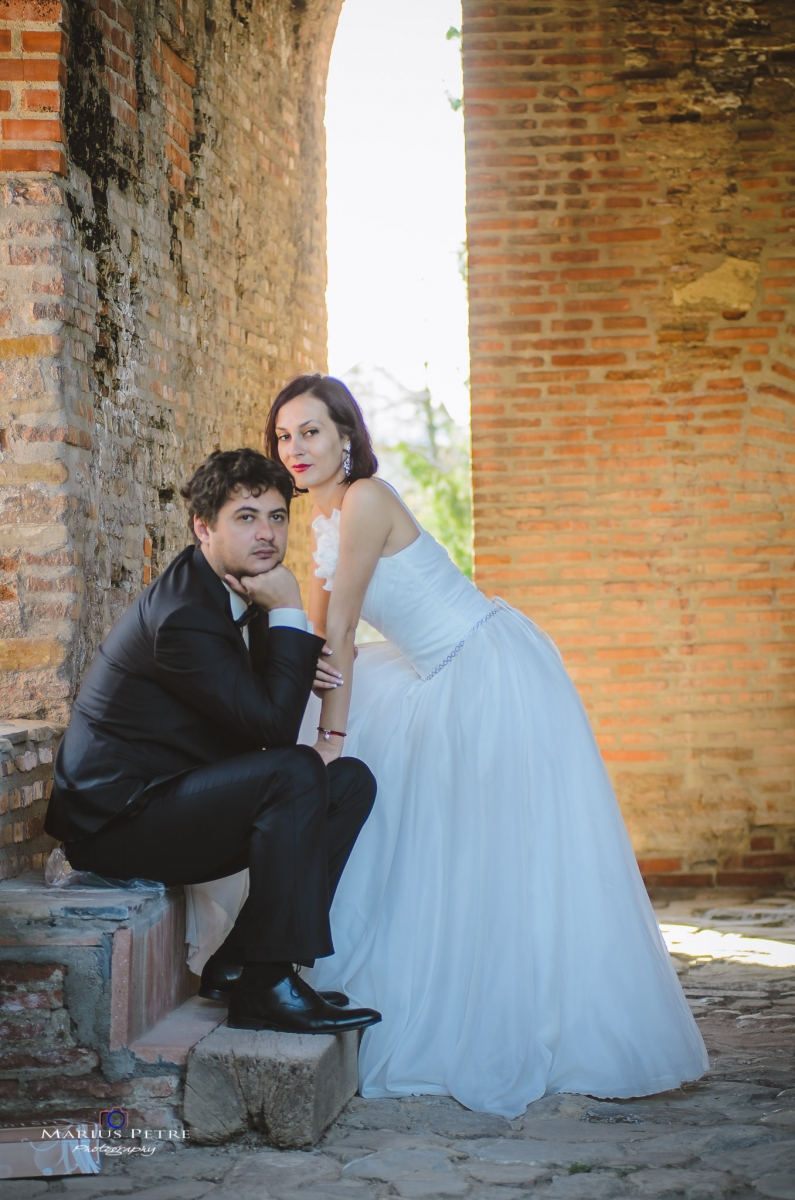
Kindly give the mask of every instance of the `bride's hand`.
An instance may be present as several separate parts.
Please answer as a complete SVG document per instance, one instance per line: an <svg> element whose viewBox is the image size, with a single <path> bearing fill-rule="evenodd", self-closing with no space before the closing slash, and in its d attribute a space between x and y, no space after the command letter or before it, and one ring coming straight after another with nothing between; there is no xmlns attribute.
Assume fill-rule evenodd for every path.
<svg viewBox="0 0 795 1200"><path fill-rule="evenodd" d="M341 756L342 748L341 746L321 738L315 744L313 748L315 749L327 765L339 758Z"/></svg>
<svg viewBox="0 0 795 1200"><path fill-rule="evenodd" d="M326 660L322 656L329 656L333 651L326 645L323 649L317 663L315 678L312 690L315 695L322 698L324 691L335 688L343 682L341 674Z"/></svg>

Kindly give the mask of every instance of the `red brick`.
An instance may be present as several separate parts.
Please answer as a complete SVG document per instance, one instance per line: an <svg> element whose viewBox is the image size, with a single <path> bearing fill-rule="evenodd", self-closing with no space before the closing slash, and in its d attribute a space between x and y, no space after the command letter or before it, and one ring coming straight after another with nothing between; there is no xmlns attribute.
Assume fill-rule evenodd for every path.
<svg viewBox="0 0 795 1200"><path fill-rule="evenodd" d="M0 172L6 171L11 172L52 172L63 175L67 173L65 155L63 151L47 150L10 150L0 149Z"/></svg>
<svg viewBox="0 0 795 1200"><path fill-rule="evenodd" d="M750 869L767 869L779 867L795 867L795 853L771 853L755 853L743 856L742 861L743 868Z"/></svg>
<svg viewBox="0 0 795 1200"><path fill-rule="evenodd" d="M22 43L23 53L35 53L58 54L65 53L66 41L64 34L59 31L46 32L42 31L22 31Z"/></svg>
<svg viewBox="0 0 795 1200"><path fill-rule="evenodd" d="M58 22L62 16L62 5L59 0L0 0L0 20L33 22L38 21L50 23Z"/></svg>
<svg viewBox="0 0 795 1200"><path fill-rule="evenodd" d="M16 59L0 60L0 81L54 82L58 81L64 84L66 80L66 70L64 62L58 59Z"/></svg>
<svg viewBox="0 0 795 1200"><path fill-rule="evenodd" d="M99 1057L95 1052L83 1047L50 1047L24 1052L5 1052L3 1056L3 1069L12 1072L26 1070L65 1071L70 1072L87 1073L99 1065Z"/></svg>
<svg viewBox="0 0 795 1200"><path fill-rule="evenodd" d="M639 227L635 228L622 228L607 230L589 230L587 235L589 241L602 243L639 242L659 239L661 235L661 229L652 227Z"/></svg>
<svg viewBox="0 0 795 1200"><path fill-rule="evenodd" d="M689 889L694 888L702 888L714 886L715 881L712 875L708 873L691 872L675 873L657 873L651 872L642 876L647 887L676 887Z"/></svg>
<svg viewBox="0 0 795 1200"><path fill-rule="evenodd" d="M9 110L11 106L11 99L12 101L11 93L5 90L0 90L0 112Z"/></svg>
<svg viewBox="0 0 795 1200"><path fill-rule="evenodd" d="M638 859L638 866L640 870L644 875L648 873L675 872L681 872L681 858L678 857L674 858L660 858Z"/></svg>
<svg viewBox="0 0 795 1200"><path fill-rule="evenodd" d="M786 871L723 871L719 870L716 874L716 885L720 887L751 887L763 889L780 889L786 887Z"/></svg>
<svg viewBox="0 0 795 1200"><path fill-rule="evenodd" d="M23 108L30 111L60 112L61 94L60 89L54 88L52 89L24 89L22 96Z"/></svg>
<svg viewBox="0 0 795 1200"><path fill-rule="evenodd" d="M11 30L0 30L0 53L9 53L11 50Z"/></svg>
<svg viewBox="0 0 795 1200"><path fill-rule="evenodd" d="M160 51L165 61L172 70L180 77L187 87L192 89L195 87L196 77L195 70L183 59L172 50L166 42L161 42Z"/></svg>
<svg viewBox="0 0 795 1200"><path fill-rule="evenodd" d="M6 119L2 120L2 136L8 141L47 141L64 142L63 127L59 120L40 120L27 118L19 120Z"/></svg>

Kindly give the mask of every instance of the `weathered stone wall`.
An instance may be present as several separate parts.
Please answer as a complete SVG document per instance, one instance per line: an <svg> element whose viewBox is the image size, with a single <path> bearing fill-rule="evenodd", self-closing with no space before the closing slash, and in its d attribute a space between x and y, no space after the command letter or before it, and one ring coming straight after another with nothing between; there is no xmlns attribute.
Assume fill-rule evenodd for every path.
<svg viewBox="0 0 795 1200"><path fill-rule="evenodd" d="M0 722L0 880L11 878L26 870L42 870L50 851L57 843L44 832L44 819L53 784L53 762L63 728L40 722Z"/></svg>
<svg viewBox="0 0 795 1200"><path fill-rule="evenodd" d="M782 885L795 864L792 686L795 345L795 11L788 0L671 0L667 3L570 0L555 4L465 0L464 34L477 582L523 608L555 637L584 698L649 883Z"/></svg>
<svg viewBox="0 0 795 1200"><path fill-rule="evenodd" d="M0 169L4 206L0 231L3 282L0 381L8 405L2 431L1 600L0 666L8 672L2 707L7 715L67 718L71 696L100 638L141 588L188 540L178 486L212 448L260 444L267 406L275 391L294 374L325 367L325 220L323 104L328 56L340 2L140 0L124 6L113 0L0 0L0 107L4 107ZM305 521L299 505L292 537L293 559L305 573Z"/></svg>

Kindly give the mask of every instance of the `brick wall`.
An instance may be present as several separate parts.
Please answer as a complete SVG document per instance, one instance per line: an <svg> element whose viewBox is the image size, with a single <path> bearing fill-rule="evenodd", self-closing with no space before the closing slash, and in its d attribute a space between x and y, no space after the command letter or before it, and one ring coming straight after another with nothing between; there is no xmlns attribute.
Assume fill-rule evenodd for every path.
<svg viewBox="0 0 795 1200"><path fill-rule="evenodd" d="M555 637L587 706L649 884L793 886L795 860L793 785L792 657L795 352L795 12L787 0L617 4L593 0L538 5L464 0L464 34L477 582L525 610Z"/></svg>
<svg viewBox="0 0 795 1200"><path fill-rule="evenodd" d="M17 722L0 722L0 880L14 877L22 871L43 869L50 850L57 844L43 830L44 817L52 788L54 755L62 732L62 727L41 723Z"/></svg>
<svg viewBox="0 0 795 1200"><path fill-rule="evenodd" d="M259 446L269 399L290 376L326 366L323 94L328 55L341 0L205 5L97 0L0 0L0 196L0 386L9 401L0 432L0 666L7 674L2 708L7 716L66 720L76 686L101 637L141 588L188 541L178 486L210 450L244 444ZM292 539L292 559L306 575L306 515L299 504Z"/></svg>

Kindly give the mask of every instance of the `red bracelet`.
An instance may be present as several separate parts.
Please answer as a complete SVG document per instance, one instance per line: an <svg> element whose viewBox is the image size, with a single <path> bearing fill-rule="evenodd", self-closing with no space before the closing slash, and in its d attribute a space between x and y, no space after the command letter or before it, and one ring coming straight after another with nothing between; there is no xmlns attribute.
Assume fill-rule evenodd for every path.
<svg viewBox="0 0 795 1200"><path fill-rule="evenodd" d="M323 735L324 740L328 741L332 735L344 738L347 733L321 727L317 727L319 732Z"/></svg>

